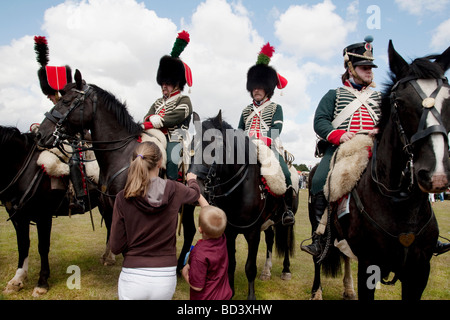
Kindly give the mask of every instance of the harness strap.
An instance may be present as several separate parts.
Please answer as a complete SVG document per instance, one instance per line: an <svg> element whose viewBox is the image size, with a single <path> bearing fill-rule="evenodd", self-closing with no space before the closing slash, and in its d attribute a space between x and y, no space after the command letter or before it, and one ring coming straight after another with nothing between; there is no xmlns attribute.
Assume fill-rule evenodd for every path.
<svg viewBox="0 0 450 320"><path fill-rule="evenodd" d="M239 170L232 178L225 182L211 187L212 191L213 191L217 188L219 188L233 180L236 176L237 177L245 170L244 174L242 176L236 184L226 192L222 194L216 195L214 195L214 198L222 197L226 197L230 194L243 182L246 177L248 173L248 164L246 164L242 166Z"/></svg>
<svg viewBox="0 0 450 320"><path fill-rule="evenodd" d="M112 195L106 194L106 190L107 191L109 186L119 175L130 167L130 165L126 165L115 173L107 182L107 183L102 185L102 189L101 191L103 195L111 197L115 197L115 195Z"/></svg>

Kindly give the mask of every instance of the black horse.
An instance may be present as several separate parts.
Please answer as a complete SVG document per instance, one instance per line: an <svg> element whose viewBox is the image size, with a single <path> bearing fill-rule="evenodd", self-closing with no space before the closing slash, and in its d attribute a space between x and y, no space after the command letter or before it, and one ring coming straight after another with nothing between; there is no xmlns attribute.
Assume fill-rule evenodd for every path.
<svg viewBox="0 0 450 320"><path fill-rule="evenodd" d="M197 174L204 196L210 203L223 209L227 215L228 223L225 231L227 239L227 249L229 257L229 265L228 272L230 284L234 295L234 274L236 266L235 250L236 251L235 241L238 234L243 234L248 244L248 255L245 270L248 281L248 299L256 300L254 284L257 272L256 260L260 241L261 227L264 221L275 212L284 210L283 200L269 195L262 186L260 165L256 162L256 148L247 136L240 130L234 130L229 124L222 120L220 111L218 116L201 122L199 116L194 112L194 122L196 130L193 142L191 166L189 170ZM293 245L294 239L293 226L284 227L280 222L275 224L275 242L278 254L285 256L283 273L290 273L289 255L293 253ZM273 242L273 231L269 228L265 236L268 241L268 250L271 250ZM298 205L298 197L294 198L293 212L295 213ZM271 259L271 253L267 252L267 258Z"/></svg>
<svg viewBox="0 0 450 320"><path fill-rule="evenodd" d="M77 70L75 74L75 83L68 84L65 89L66 93L42 122L39 129L39 146L50 146L57 142L54 137L72 137L78 132L90 130L93 148L100 169L99 184L101 190L100 201L107 230L107 248L103 256L104 262L108 264L113 263L115 257L109 249L108 243L112 218L115 196L125 185L131 154L138 144L143 130L140 124L135 122L128 112L126 106L120 102L110 93L94 85L86 85L82 78L81 73ZM184 235L184 243L178 261L178 271L183 267L184 258L189 249L196 232L193 214L195 206L185 206L183 211L182 220Z"/></svg>
<svg viewBox="0 0 450 320"><path fill-rule="evenodd" d="M373 156L355 189L351 192L350 213L338 224L343 230L343 235L348 241L352 250L358 259L358 298L364 300L373 300L377 281L384 283L392 283L399 279L402 283L402 300L419 300L427 284L430 270L430 263L438 238L438 226L428 198L428 193L441 193L450 185L450 164L448 148L448 134L450 130L450 87L444 75L450 64L450 47L441 55L419 58L408 64L395 50L390 40L388 50L392 81L384 89L382 103L382 117L379 124L379 133L374 141ZM395 274L392 281L386 282L391 272Z"/></svg>
<svg viewBox="0 0 450 320"><path fill-rule="evenodd" d="M29 228L31 220L36 223L38 234L38 249L41 260L40 275L32 296L38 296L46 293L49 288L48 279L50 275L49 261L48 257L50 246L50 238L53 216L67 216L69 211L68 206L69 202L67 194L68 178L60 178L64 188L52 189L51 179L36 163L40 153L36 145L34 133L21 133L17 128L0 126L0 166L0 199L5 206L16 232L18 247L18 268L15 275L8 283L4 292L9 293L21 290L28 273L28 258L30 242L29 233ZM91 205L95 207L94 200Z"/></svg>

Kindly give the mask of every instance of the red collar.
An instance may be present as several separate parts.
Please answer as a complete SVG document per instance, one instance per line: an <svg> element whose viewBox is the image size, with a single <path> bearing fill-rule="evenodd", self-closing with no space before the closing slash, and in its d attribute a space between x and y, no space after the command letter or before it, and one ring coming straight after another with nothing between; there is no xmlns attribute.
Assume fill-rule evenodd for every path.
<svg viewBox="0 0 450 320"><path fill-rule="evenodd" d="M363 86L359 89L354 87L351 82L351 81L347 79L344 83L344 86L352 88L357 90L360 91L367 88L367 86Z"/></svg>
<svg viewBox="0 0 450 320"><path fill-rule="evenodd" d="M165 97L164 95L163 97L164 99L168 99L172 97L181 93L181 91L179 90L177 90L173 92L168 95L170 96Z"/></svg>

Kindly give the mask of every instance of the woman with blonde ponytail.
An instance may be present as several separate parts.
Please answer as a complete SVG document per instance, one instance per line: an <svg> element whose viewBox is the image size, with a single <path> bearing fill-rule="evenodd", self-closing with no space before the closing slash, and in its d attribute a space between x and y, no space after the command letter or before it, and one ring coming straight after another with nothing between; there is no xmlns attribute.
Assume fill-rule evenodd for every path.
<svg viewBox="0 0 450 320"><path fill-rule="evenodd" d="M177 262L176 251L176 233L179 207L184 204L192 204L198 201L201 206L207 205L206 201L201 195L195 174L187 173L187 185L171 180L166 180L159 177L159 171L162 155L157 145L152 142L144 142L139 145L134 152L132 157L125 188L117 194L114 207L110 239L110 249L116 255L122 253L124 257L123 265L118 284L118 295L120 300L170 300L174 294L177 280L176 271Z"/></svg>

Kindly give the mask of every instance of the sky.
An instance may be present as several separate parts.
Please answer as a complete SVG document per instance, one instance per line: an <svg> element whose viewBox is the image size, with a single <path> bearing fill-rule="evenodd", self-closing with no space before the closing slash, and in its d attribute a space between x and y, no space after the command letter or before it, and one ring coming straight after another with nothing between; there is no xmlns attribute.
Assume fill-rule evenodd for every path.
<svg viewBox="0 0 450 320"><path fill-rule="evenodd" d="M37 75L39 67L34 50L34 35L46 36L49 44L49 65L70 65L73 71L79 69L85 80L112 93L125 104L135 121L141 121L154 101L162 95L156 80L156 73L161 56L169 54L178 32L185 30L189 32L191 41L180 57L193 71L193 86L189 93L187 87L183 92L190 96L194 109L202 119L215 116L220 109L225 120L237 128L241 110L252 101L246 89L246 73L255 62L262 46L268 42L276 48L270 63L289 83L283 90L276 89L272 99L283 107L284 125L280 136L285 149L294 155L296 164L314 165L319 159L314 158L316 136L312 126L315 109L323 95L341 85L340 78L344 71L342 51L345 46L362 41L366 35L372 35L375 61L379 68L374 70L378 90L387 81L389 69L387 55L388 40L392 39L396 49L407 61L430 54L441 53L450 46L450 0L397 0L393 1L367 0L338 1L334 0L306 1L286 0L169 0L159 1L145 0L70 0L18 0L0 2L0 125L16 126L23 132L28 132L30 124L43 122L44 114L53 106L41 91Z"/></svg>

